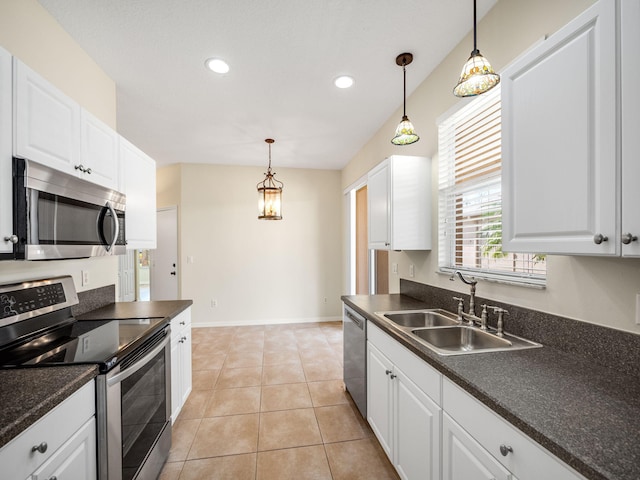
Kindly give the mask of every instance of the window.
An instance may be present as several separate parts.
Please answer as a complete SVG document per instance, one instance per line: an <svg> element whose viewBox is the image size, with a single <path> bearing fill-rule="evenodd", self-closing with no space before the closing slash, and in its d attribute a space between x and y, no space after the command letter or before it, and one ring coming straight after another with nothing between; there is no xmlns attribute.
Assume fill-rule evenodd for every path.
<svg viewBox="0 0 640 480"><path fill-rule="evenodd" d="M544 286L546 275L546 263L544 255L534 254L506 253L502 249L501 194L501 116L500 87L499 86L473 100L439 123L439 267L442 272L464 271L476 277L521 284Z"/></svg>

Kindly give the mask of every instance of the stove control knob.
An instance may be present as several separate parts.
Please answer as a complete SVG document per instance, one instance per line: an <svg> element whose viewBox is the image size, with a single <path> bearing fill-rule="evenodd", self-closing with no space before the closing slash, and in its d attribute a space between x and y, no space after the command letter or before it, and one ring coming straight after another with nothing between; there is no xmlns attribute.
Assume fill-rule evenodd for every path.
<svg viewBox="0 0 640 480"><path fill-rule="evenodd" d="M33 446L31 450L33 452L45 453L47 450L48 446L46 442L42 442L41 444Z"/></svg>

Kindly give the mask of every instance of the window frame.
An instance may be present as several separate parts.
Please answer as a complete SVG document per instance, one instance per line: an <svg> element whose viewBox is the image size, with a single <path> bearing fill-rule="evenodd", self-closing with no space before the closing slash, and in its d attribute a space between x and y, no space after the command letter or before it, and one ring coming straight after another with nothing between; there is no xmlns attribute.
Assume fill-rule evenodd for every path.
<svg viewBox="0 0 640 480"><path fill-rule="evenodd" d="M494 270L480 266L476 268L457 264L456 258L463 248L463 237L465 241L482 239L481 234L477 230L469 236L458 232L475 223L471 215L463 220L457 213L463 209L458 206L457 196L467 192L475 192L483 196L498 194L500 203L500 225L502 221L502 172L501 153L498 153L498 162L490 158L482 165L477 165L475 158L464 174L462 182L458 180L461 171L466 167L465 160L460 161L462 154L456 158L456 143L461 135L459 131L460 126L484 122L477 122L473 119L493 108L494 119L496 102L500 102L500 84L491 91L459 103L437 119L439 168L438 191L438 273L451 275L458 270L475 278L494 282L545 289L547 276L546 257L542 273L537 271L528 272L522 271L512 272L504 270ZM472 132L472 146L491 144L490 137L495 137L495 126L490 134L488 128L479 135ZM535 266L535 254L512 252L503 252L507 254L528 258ZM476 250L475 256L481 261L481 246L477 244L472 247ZM479 207L487 207L491 205L492 200L478 201ZM476 222L485 214L482 210L478 210ZM499 172L495 172L496 162L499 166ZM483 172L478 173L476 169L484 168ZM449 163L458 160L458 165ZM501 120L497 117L497 122L498 126ZM453 219L454 225L450 226ZM495 148L495 138L493 144Z"/></svg>

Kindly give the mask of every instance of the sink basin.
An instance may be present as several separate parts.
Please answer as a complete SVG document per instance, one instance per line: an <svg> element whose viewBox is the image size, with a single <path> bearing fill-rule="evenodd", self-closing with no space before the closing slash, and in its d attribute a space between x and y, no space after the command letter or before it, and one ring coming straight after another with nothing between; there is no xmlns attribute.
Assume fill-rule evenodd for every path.
<svg viewBox="0 0 640 480"><path fill-rule="evenodd" d="M506 333L501 337L487 331L483 331L478 328L464 325L459 325L450 327L414 329L410 332L429 348L441 355L456 355L473 353L518 350L528 348L540 347L542 345Z"/></svg>
<svg viewBox="0 0 640 480"><path fill-rule="evenodd" d="M407 311L397 312L392 312L384 313L383 316L400 326L409 328L432 327L440 327L456 325L460 323L455 314L442 310L434 310Z"/></svg>
<svg viewBox="0 0 640 480"><path fill-rule="evenodd" d="M457 352L463 352L482 349L491 349L509 347L513 346L511 341L505 339L473 327L463 326L452 327L433 329L422 329L412 330L411 333L435 347L443 350Z"/></svg>

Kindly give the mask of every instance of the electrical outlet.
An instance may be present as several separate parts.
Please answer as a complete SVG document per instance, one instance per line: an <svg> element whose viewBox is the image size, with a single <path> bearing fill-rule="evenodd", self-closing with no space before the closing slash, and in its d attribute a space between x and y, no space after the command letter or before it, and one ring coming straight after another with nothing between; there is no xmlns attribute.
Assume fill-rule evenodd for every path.
<svg viewBox="0 0 640 480"><path fill-rule="evenodd" d="M189 264L193 264L194 262L194 256L187 256L187 263Z"/></svg>
<svg viewBox="0 0 640 480"><path fill-rule="evenodd" d="M90 337L85 337L83 338L82 347L82 352L85 353L89 351L90 347Z"/></svg>
<svg viewBox="0 0 640 480"><path fill-rule="evenodd" d="M398 264L396 263L392 263L392 273L397 275L398 273Z"/></svg>
<svg viewBox="0 0 640 480"><path fill-rule="evenodd" d="M327 297L324 297L324 302L326 305L327 301Z"/></svg>
<svg viewBox="0 0 640 480"><path fill-rule="evenodd" d="M87 286L89 283L89 271L87 270L82 270L81 273L81 282L82 286Z"/></svg>
<svg viewBox="0 0 640 480"><path fill-rule="evenodd" d="M211 306L212 308L216 308L218 305L218 304L217 300L213 299L211 301Z"/></svg>
<svg viewBox="0 0 640 480"><path fill-rule="evenodd" d="M415 269L413 264L410 264L409 267L409 276L410 278L414 278L415 273Z"/></svg>

